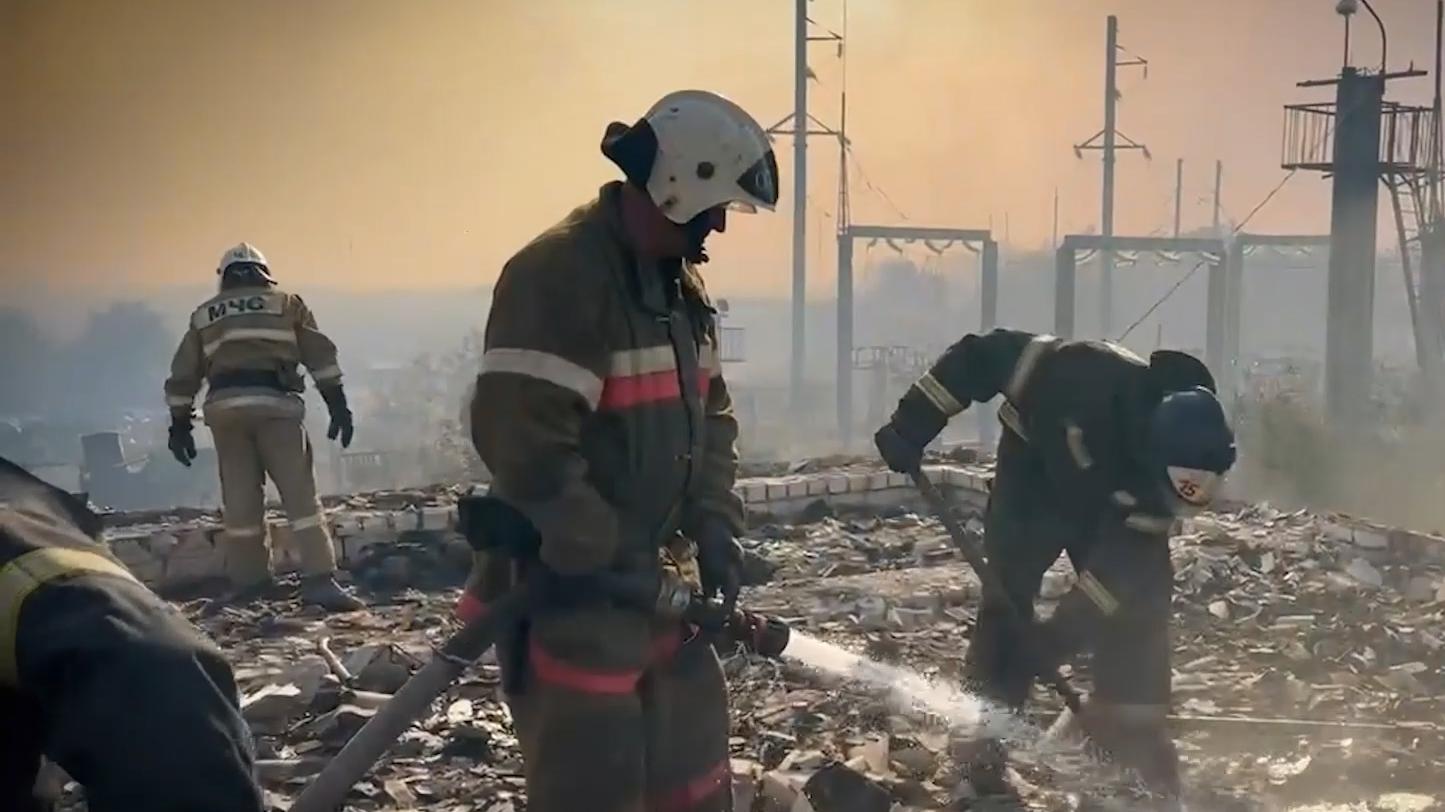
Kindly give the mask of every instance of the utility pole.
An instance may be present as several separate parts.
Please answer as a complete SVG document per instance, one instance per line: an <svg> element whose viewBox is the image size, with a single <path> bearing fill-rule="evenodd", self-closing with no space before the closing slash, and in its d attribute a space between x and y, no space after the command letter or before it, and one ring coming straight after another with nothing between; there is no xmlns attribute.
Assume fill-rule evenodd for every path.
<svg viewBox="0 0 1445 812"><path fill-rule="evenodd" d="M791 318L792 333L789 380L789 411L794 416L801 414L806 361L806 259L807 137L817 135L838 139L841 150L845 146L842 134L823 125L810 115L807 108L808 82L811 77L807 56L807 45L811 42L835 42L842 53L844 37L834 32L810 35L806 0L795 0L794 73L794 111L766 130L768 135L791 135L793 139L793 204Z"/></svg>
<svg viewBox="0 0 1445 812"><path fill-rule="evenodd" d="M1175 239L1179 239L1181 232L1182 181L1183 177L1183 159L1181 158L1176 161L1176 176L1174 210L1174 220L1173 235Z"/></svg>
<svg viewBox="0 0 1445 812"><path fill-rule="evenodd" d="M808 125L807 100L808 65L807 60L807 0L795 0L794 77L794 148L793 152L794 186L792 242L792 337L790 367L789 408L794 416L802 413L802 394L806 360L805 346L806 342L805 320L806 312L806 220L807 166L806 145Z"/></svg>
<svg viewBox="0 0 1445 812"><path fill-rule="evenodd" d="M1216 236L1220 235L1222 202L1221 203L1222 183L1222 173L1223 169L1222 160L1216 160L1216 167L1213 198L1213 229Z"/></svg>
<svg viewBox="0 0 1445 812"><path fill-rule="evenodd" d="M838 261L835 372L836 411L842 450L846 452L851 442L853 425L853 372L854 325L853 240L850 232L851 218L850 194L847 167L846 106L846 72L843 91L840 95L838 191L836 226L837 254Z"/></svg>
<svg viewBox="0 0 1445 812"><path fill-rule="evenodd" d="M1107 32L1105 100L1103 144L1102 213L1102 234L1106 241L1114 236L1114 196L1117 137L1117 39L1118 33L1117 18L1111 14L1107 20ZM1104 337L1112 334L1113 285L1114 257L1113 249L1107 248L1101 254L1102 271L1101 275L1100 330Z"/></svg>
<svg viewBox="0 0 1445 812"><path fill-rule="evenodd" d="M1058 241L1059 220L1059 194L1058 189L1056 186L1054 190L1053 204L1052 241L1051 247L1057 251L1059 240Z"/></svg>
<svg viewBox="0 0 1445 812"><path fill-rule="evenodd" d="M1118 21L1116 16L1107 17L1106 42L1104 128L1082 144L1075 146L1076 155L1082 157L1083 150L1100 150L1103 154L1103 164L1101 214L1101 233L1106 247L1100 252L1101 266L1100 329L1102 335L1110 335L1112 330L1114 253L1107 241L1114 236L1114 200L1116 152L1122 149L1138 149L1149 159L1148 149L1119 132L1117 128L1117 102L1120 96L1117 85L1117 70L1121 67L1141 66L1147 79L1147 60L1131 55L1125 62L1119 59L1121 48L1118 43Z"/></svg>

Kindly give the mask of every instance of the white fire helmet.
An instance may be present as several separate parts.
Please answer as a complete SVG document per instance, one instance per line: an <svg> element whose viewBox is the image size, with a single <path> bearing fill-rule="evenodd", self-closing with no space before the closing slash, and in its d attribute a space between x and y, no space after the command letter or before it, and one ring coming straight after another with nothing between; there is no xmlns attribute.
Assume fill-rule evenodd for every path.
<svg viewBox="0 0 1445 812"><path fill-rule="evenodd" d="M259 269L260 275L268 281L272 281L269 271L269 266L265 257L256 247L246 242L242 242L226 251L222 256L217 267L217 274L224 274L231 265L242 264L255 266Z"/></svg>
<svg viewBox="0 0 1445 812"><path fill-rule="evenodd" d="M682 90L665 95L643 117L656 136L656 151L646 185L650 197L669 220L683 225L702 212L720 206L739 211L773 210L778 200L778 170L768 136L754 118L732 101L705 90Z"/></svg>

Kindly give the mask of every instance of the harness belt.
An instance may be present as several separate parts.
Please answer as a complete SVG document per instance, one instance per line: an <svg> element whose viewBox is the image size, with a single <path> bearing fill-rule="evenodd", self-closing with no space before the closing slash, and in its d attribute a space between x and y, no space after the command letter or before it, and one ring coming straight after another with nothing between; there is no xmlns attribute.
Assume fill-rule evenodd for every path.
<svg viewBox="0 0 1445 812"><path fill-rule="evenodd" d="M283 383L278 373L271 370L236 370L217 374L208 379L211 390L219 390L231 388L260 387L275 389L281 391L289 391L288 387Z"/></svg>
<svg viewBox="0 0 1445 812"><path fill-rule="evenodd" d="M27 552L0 567L0 686L18 687L19 681L17 654L16 650L20 616L26 599L39 588L49 583L86 575L106 575L139 583L125 567L100 553L68 547L46 547Z"/></svg>

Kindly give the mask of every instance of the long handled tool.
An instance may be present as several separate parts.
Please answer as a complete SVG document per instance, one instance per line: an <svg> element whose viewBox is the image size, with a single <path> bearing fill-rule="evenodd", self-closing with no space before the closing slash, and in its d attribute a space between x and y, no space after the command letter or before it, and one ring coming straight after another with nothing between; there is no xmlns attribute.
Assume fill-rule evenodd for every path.
<svg viewBox="0 0 1445 812"><path fill-rule="evenodd" d="M487 612L457 631L348 742L292 804L290 812L336 812L353 785L364 776L394 742L466 668L490 648L500 632L516 622L537 600L531 589L519 588L491 604ZM686 584L664 580L660 585L645 578L596 576L591 585L624 604L690 622L715 624L722 641L739 644L760 655L778 657L788 644L790 629L777 619L735 609L723 617L715 603L687 590Z"/></svg>
<svg viewBox="0 0 1445 812"><path fill-rule="evenodd" d="M333 812L339 808L352 787L397 739L463 671L493 644L499 632L515 621L528 605L531 595L519 589L495 603L486 614L470 622L446 641L427 664L408 680L401 688L348 742L301 794L291 808L292 812Z"/></svg>
<svg viewBox="0 0 1445 812"><path fill-rule="evenodd" d="M986 595L992 593L997 596L1000 604L1006 607L1016 625L1025 632L1020 642L1026 655L1034 664L1038 677L1060 695L1066 706L1082 724L1085 735L1099 746L1099 755L1110 761L1113 756L1108 744L1097 736L1082 711L1083 697L1054 666L1042 667L1049 661L1042 656L1035 631L1037 627L1019 608L1005 590L996 573L988 566L978 545L958 521L949 504L935 485L920 468L911 474L917 488L945 527L956 547L978 576ZM1160 809L1181 810L1179 799L1182 794L1172 744L1166 753L1157 750L1150 754L1155 761L1130 765L1156 793L1164 798Z"/></svg>
<svg viewBox="0 0 1445 812"><path fill-rule="evenodd" d="M986 595L993 595L1000 599L1000 604L1007 607L1017 627L1031 632L1036 626L1019 609L1005 590L1001 581L985 560L982 552L967 530L958 521L951 507L933 482L920 468L911 474L914 483L950 536L955 546L978 577ZM1068 709L1078 715L1082 711L1082 696L1056 668L1042 668L1038 677L1058 693ZM1045 663L1033 635L1027 635L1021 640L1026 655L1036 663Z"/></svg>
<svg viewBox="0 0 1445 812"><path fill-rule="evenodd" d="M347 743L297 799L290 812L336 812L351 789L397 739L463 671L489 649L503 631L511 627L549 591L545 583L528 581L490 604L488 610L455 633ZM587 577L571 584L574 591L593 592L617 603L714 632L722 643L737 643L763 656L779 656L788 643L790 630L783 622L732 607L720 607L676 578L607 573ZM474 549L526 556L535 555L541 541L535 529L513 508L491 497L467 497L459 504L463 532Z"/></svg>

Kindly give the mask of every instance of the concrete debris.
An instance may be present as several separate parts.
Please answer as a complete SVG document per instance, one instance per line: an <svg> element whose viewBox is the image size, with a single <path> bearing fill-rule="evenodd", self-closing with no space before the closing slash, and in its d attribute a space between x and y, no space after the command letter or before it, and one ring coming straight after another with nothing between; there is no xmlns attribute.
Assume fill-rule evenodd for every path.
<svg viewBox="0 0 1445 812"><path fill-rule="evenodd" d="M1190 518L1170 548L1174 566L1174 713L1192 807L1204 809L1430 809L1445 798L1445 740L1435 726L1445 715L1445 552L1396 543L1398 532L1350 526L1342 518L1252 506ZM256 733L260 775L274 809L284 809L313 775L456 627L451 614L468 562L448 537L428 537L419 511L416 530L370 534L352 580L373 605L368 611L327 617L286 595L221 609L204 598L182 605L186 613L214 637L235 665L245 717ZM746 535L749 608L778 615L803 632L894 665L908 667L941 686L958 686L980 595L977 579L956 558L941 526L903 506L879 505L876 510L813 508L800 522L759 522ZM912 812L984 808L982 800L957 800L962 776L952 753L961 735L935 717L860 685L811 673L795 664L724 652L734 714L730 745L737 812ZM491 657L470 670L411 728L347 801L351 810L526 812L522 763ZM1080 756L1019 750L1014 761L1022 801L1009 809L1079 809L1079 795L1133 802L1128 783L1088 767ZM451 492L423 491L347 498L343 508L363 517L387 509L438 509ZM1063 559L1045 574L1039 611L1046 616L1075 581ZM1045 728L1060 706L1046 690L1035 689L1032 721ZM1088 662L1082 661L1072 679L1088 688ZM324 638L340 669L319 652Z"/></svg>
<svg viewBox="0 0 1445 812"><path fill-rule="evenodd" d="M889 812L892 802L891 793L864 775L842 764L832 763L815 773L803 787L803 793L815 812Z"/></svg>
<svg viewBox="0 0 1445 812"><path fill-rule="evenodd" d="M246 721L253 726L270 726L276 724L284 725L287 721L300 715L306 708L309 703L298 686L290 683L281 684L267 683L241 699L242 714Z"/></svg>
<svg viewBox="0 0 1445 812"><path fill-rule="evenodd" d="M1430 809L1439 809L1439 803L1437 799L1431 796L1414 793L1400 792L1383 794L1377 798L1372 805L1381 812L1425 812Z"/></svg>
<svg viewBox="0 0 1445 812"><path fill-rule="evenodd" d="M412 671L421 665L392 644L378 644L363 647L347 658L344 663L346 668L354 677L354 685L359 689L393 694L409 679Z"/></svg>
<svg viewBox="0 0 1445 812"><path fill-rule="evenodd" d="M1363 558L1358 558L1351 561L1344 571L1360 583L1373 587L1379 587L1383 585L1383 577L1379 571Z"/></svg>
<svg viewBox="0 0 1445 812"><path fill-rule="evenodd" d="M1312 762L1312 756L1305 755L1292 761L1278 761L1270 763L1267 768L1267 772L1270 782L1276 784L1282 784L1289 780L1302 774L1307 770Z"/></svg>
<svg viewBox="0 0 1445 812"><path fill-rule="evenodd" d="M756 796L766 812L793 812L797 810L800 802L806 805L807 801L801 793L808 776L800 773L788 773L778 770L772 770L763 775L756 790ZM810 805L802 808L811 809Z"/></svg>
<svg viewBox="0 0 1445 812"><path fill-rule="evenodd" d="M889 738L885 735L880 736L876 735L868 737L868 741L864 744L854 748L849 752L850 760L860 760L866 769L879 774L889 772Z"/></svg>
<svg viewBox="0 0 1445 812"><path fill-rule="evenodd" d="M1437 596L1441 587L1445 585L1438 582L1436 578L1425 576L1416 576L1411 578L1406 587L1405 592L1406 598L1413 602L1429 602L1438 600Z"/></svg>

